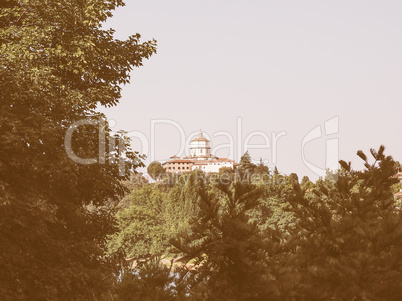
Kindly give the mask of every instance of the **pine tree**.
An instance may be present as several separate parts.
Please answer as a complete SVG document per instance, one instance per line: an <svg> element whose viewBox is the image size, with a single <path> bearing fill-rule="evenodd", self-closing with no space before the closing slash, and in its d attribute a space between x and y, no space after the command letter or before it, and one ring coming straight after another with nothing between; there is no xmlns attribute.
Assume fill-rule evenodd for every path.
<svg viewBox="0 0 402 301"><path fill-rule="evenodd" d="M172 263L168 266L161 264L161 257L154 257L144 261L138 262L136 267L133 269L128 269L123 272L119 281L114 285L111 296L106 300L133 301L172 301L176 300L177 293L173 285L174 281L174 276L172 272Z"/></svg>
<svg viewBox="0 0 402 301"><path fill-rule="evenodd" d="M193 275L189 293L196 295L202 291L208 300L275 300L276 288L274 282L269 280L275 278L273 274L277 266L271 256L279 250L279 234L275 231L269 231L261 232L255 223L250 220L249 212L259 205L263 190L251 184L237 181L227 184L219 184L212 188L205 183L199 186L198 192L198 202L199 214L195 217L186 231L182 232L178 238L171 240L178 252L185 255L182 259L186 261L191 259L197 267L187 273Z"/></svg>
<svg viewBox="0 0 402 301"><path fill-rule="evenodd" d="M341 161L342 169L339 173L337 182L330 178L317 181L313 194L305 195L301 189L296 189L291 199L299 219L298 227L292 234L295 253L294 270L298 270L301 281L294 288L301 299L316 300L398 300L402 298L400 287L402 279L402 221L400 211L396 208L391 188L395 181L393 177L395 163L391 157L384 155L383 145L378 151L370 150L375 162L371 164L364 153L359 150L358 155L364 160L366 169L362 171L354 171L349 163Z"/></svg>
<svg viewBox="0 0 402 301"><path fill-rule="evenodd" d="M251 162L251 157L248 152L247 150L242 156L238 165L238 170L243 171L241 172L246 172L251 173L249 172L254 172L257 166Z"/></svg>

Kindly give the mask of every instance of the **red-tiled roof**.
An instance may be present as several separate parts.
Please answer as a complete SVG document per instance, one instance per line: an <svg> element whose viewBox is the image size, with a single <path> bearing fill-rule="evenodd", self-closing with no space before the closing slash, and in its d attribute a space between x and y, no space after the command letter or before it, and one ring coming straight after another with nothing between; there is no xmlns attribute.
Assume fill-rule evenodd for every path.
<svg viewBox="0 0 402 301"><path fill-rule="evenodd" d="M219 159L219 158L213 155L205 156L201 155L199 156L189 156L182 158L184 159L199 160L199 158L212 158Z"/></svg>
<svg viewBox="0 0 402 301"><path fill-rule="evenodd" d="M209 142L209 140L203 137L199 137L194 139L190 142L199 141L204 141Z"/></svg>
<svg viewBox="0 0 402 301"><path fill-rule="evenodd" d="M162 165L164 165L170 163L191 163L195 162L195 160L181 159L172 159L174 160L169 160L163 163Z"/></svg>
<svg viewBox="0 0 402 301"><path fill-rule="evenodd" d="M234 164L238 164L237 163L230 159L226 158L219 158L211 155L209 156L204 156L190 157L186 157L182 159L171 159L163 163L162 165L169 163L197 163L201 164L212 163L233 162ZM200 160L200 158L214 158L212 159Z"/></svg>
<svg viewBox="0 0 402 301"><path fill-rule="evenodd" d="M235 162L233 160L226 158L219 158L219 160L229 162Z"/></svg>

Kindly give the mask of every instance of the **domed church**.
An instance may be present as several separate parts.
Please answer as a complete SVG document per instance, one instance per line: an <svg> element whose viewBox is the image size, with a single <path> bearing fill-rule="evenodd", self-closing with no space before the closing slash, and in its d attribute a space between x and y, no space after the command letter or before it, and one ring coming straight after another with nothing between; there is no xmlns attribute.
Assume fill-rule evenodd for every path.
<svg viewBox="0 0 402 301"><path fill-rule="evenodd" d="M203 137L202 131L199 132L199 137L198 137L194 139L190 142L190 151L191 157L209 157L211 152L211 150L210 141Z"/></svg>
<svg viewBox="0 0 402 301"><path fill-rule="evenodd" d="M219 158L211 154L211 144L209 140L204 137L201 129L198 137L194 139L190 142L190 156L186 157L182 159L176 156L172 156L169 160L163 163L162 165L167 172L174 173L181 173L190 172L197 169L201 170L206 173L211 172L219 172L219 168L226 167L232 168L237 164L232 160L224 158Z"/></svg>

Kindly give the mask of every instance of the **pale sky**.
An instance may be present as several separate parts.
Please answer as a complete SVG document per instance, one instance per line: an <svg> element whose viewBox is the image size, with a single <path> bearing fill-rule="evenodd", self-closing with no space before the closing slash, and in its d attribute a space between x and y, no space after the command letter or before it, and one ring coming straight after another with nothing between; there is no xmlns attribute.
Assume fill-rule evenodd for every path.
<svg viewBox="0 0 402 301"><path fill-rule="evenodd" d="M247 135L256 131L264 133L270 138L271 149L248 149L255 161L262 157L271 167L275 164L282 173L296 172L300 176L307 175L316 180L317 175L302 161L302 140L311 130L335 117L339 117L339 133L327 138L339 139L339 158L353 162L355 168L361 168L360 160L355 154L358 149L368 152L371 147L378 148L382 143L395 159L402 160L402 34L402 1L350 1L246 1L226 0L148 1L126 0L127 5L117 10L105 26L116 29L116 38L124 39L131 34L140 33L144 40L156 38L159 52L133 71L131 83L123 87L123 97L117 107L102 111L117 123L114 128L141 132L150 140L151 120L168 119L180 124L186 136L201 129L212 138L213 147L229 143L225 136L213 137L214 133L225 131L233 134L236 160L238 156L238 144L243 144ZM180 132L171 125L159 124L155 128L155 160L165 160L180 151ZM319 168L325 168L327 137L305 144L305 158ZM273 133L287 132L277 142L276 165L272 142ZM261 136L250 139L250 143L256 144L265 142ZM215 154L227 158L229 151L226 147ZM242 121L242 138L237 134L238 118ZM133 140L133 149L142 150L137 138Z"/></svg>

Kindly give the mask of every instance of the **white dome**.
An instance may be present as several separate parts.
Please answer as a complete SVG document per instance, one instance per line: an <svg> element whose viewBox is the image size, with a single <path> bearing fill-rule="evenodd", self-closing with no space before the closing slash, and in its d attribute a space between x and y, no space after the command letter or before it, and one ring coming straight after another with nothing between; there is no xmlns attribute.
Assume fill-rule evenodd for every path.
<svg viewBox="0 0 402 301"><path fill-rule="evenodd" d="M202 133L200 130L199 136L191 141L190 144L190 155L193 157L204 156L208 156L210 155L211 145L210 147L210 142L208 139L204 138Z"/></svg>

